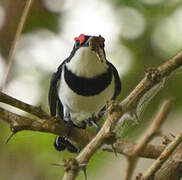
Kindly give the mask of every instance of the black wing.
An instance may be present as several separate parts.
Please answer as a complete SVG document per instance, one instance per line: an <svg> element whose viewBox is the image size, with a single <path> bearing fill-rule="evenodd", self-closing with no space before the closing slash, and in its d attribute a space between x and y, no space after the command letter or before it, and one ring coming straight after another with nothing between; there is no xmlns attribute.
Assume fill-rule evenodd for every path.
<svg viewBox="0 0 182 180"><path fill-rule="evenodd" d="M118 72L114 66L113 64L108 61L107 60L107 64L111 67L115 80L115 91L113 97L113 99L117 99L115 98L120 94L121 90L121 82Z"/></svg>
<svg viewBox="0 0 182 180"><path fill-rule="evenodd" d="M50 84L48 99L49 101L49 105L51 116L56 116L57 106L58 101L57 86L57 81L58 81L56 77L56 73L53 73Z"/></svg>
<svg viewBox="0 0 182 180"><path fill-rule="evenodd" d="M78 49L74 46L72 51L71 52L70 56L62 62L62 63L58 68L57 72L55 73L53 73L50 84L48 99L49 101L49 105L51 116L56 116L57 112L57 108L58 108L58 112L60 117L63 118L63 106L58 96L57 87L58 89L58 82L60 81L61 77L62 70L63 66L66 62L69 62L74 55L77 50Z"/></svg>
<svg viewBox="0 0 182 180"><path fill-rule="evenodd" d="M51 116L56 116L57 112L57 108L58 108L58 112L60 117L62 118L63 116L63 106L58 96L57 87L58 89L58 83L61 77L62 69L63 62L59 67L57 72L55 73L53 73L50 84L49 93L48 95L49 105Z"/></svg>

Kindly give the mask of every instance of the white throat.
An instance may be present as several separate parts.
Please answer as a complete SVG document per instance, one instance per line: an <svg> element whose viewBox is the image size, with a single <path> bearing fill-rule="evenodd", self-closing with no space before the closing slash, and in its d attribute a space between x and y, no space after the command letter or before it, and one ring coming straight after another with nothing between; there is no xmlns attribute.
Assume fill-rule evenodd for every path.
<svg viewBox="0 0 182 180"><path fill-rule="evenodd" d="M71 70L74 73L79 76L81 76L89 78L100 75L101 74L106 71L106 70L108 66L105 61L103 62L100 61L94 51L91 50L90 47L82 47L78 50L77 50L74 56L69 63L66 64L66 65L70 71Z"/></svg>

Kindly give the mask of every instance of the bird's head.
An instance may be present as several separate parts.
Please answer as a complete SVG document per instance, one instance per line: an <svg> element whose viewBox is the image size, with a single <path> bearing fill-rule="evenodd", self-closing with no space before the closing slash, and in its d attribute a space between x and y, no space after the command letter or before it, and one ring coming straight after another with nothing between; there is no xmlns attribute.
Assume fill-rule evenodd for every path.
<svg viewBox="0 0 182 180"><path fill-rule="evenodd" d="M85 51L92 51L90 52L95 53L100 62L103 62L105 59L105 55L104 46L105 46L104 44L105 40L101 35L97 36L92 36L81 34L79 36L74 38L75 42L74 48L77 50L81 50L81 49Z"/></svg>

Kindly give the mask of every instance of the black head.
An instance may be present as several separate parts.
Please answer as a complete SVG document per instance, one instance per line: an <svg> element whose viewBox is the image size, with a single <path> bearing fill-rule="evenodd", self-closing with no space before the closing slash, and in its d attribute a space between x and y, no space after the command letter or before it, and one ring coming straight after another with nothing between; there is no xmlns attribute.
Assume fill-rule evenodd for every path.
<svg viewBox="0 0 182 180"><path fill-rule="evenodd" d="M70 56L64 61L68 62L70 61L77 51L78 51L82 48L87 47L89 47L90 50L94 52L95 52L98 57L98 59L102 62L106 59L105 54L105 49L104 51L105 43L104 45L105 40L101 35L97 36L93 36L81 34L79 36L74 38L75 42L75 43L72 50Z"/></svg>
<svg viewBox="0 0 182 180"><path fill-rule="evenodd" d="M75 47L77 49L79 49L81 47L87 47L91 46L91 39L93 39L93 37L98 39L100 48L104 48L105 45L104 44L105 40L101 35L97 36L93 36L81 34L79 36L74 38L75 42L74 48Z"/></svg>

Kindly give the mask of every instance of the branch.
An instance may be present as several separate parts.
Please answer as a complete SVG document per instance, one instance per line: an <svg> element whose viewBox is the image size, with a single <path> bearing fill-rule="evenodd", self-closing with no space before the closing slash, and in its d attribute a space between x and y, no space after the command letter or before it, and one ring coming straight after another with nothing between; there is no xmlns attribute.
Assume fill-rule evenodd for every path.
<svg viewBox="0 0 182 180"><path fill-rule="evenodd" d="M0 102L11 105L12 106L20 109L24 111L34 115L38 117L43 119L45 118L49 118L49 115L42 110L41 107L36 107L23 102L16 99L7 95L2 92L0 92Z"/></svg>
<svg viewBox="0 0 182 180"><path fill-rule="evenodd" d="M138 102L145 93L151 89L155 85L164 78L168 76L174 71L182 66L182 51L175 56L174 57L163 64L156 69L152 68L149 68L145 76L137 86L129 95L129 96L122 101L121 104L124 108L124 109L128 110L134 108L136 108Z"/></svg>
<svg viewBox="0 0 182 180"><path fill-rule="evenodd" d="M20 37L23 30L24 24L25 24L28 13L33 2L33 0L27 0L26 4L21 17L20 22L18 26L18 28L14 39L10 50L8 60L8 64L6 72L4 81L2 86L2 90L4 90L8 79L9 73L10 70L13 62L13 60L17 46L17 43Z"/></svg>
<svg viewBox="0 0 182 180"><path fill-rule="evenodd" d="M107 143L109 138L112 136L112 132L114 128L118 121L124 113L132 109L136 109L137 105L140 100L146 93L148 91L153 87L160 82L166 77L172 73L173 71L182 66L182 51L176 55L176 56L165 63L156 69L149 69L144 78L130 94L120 105L110 105L109 115L102 128L95 138L90 132L85 131L81 129L74 128L74 130L70 138L77 142L79 147L82 149L89 141L90 143L83 150L76 159L79 165L77 171L81 170L80 169L80 164L85 164L89 161L92 156L103 144ZM30 123L30 128L28 129L35 130L45 132L49 132L60 135L64 134L66 128L64 122L57 118L50 118L52 117L47 118L46 112L43 116L45 115L44 121L41 125L39 114L35 113L34 110L30 112L27 108L24 108L20 106L17 106L19 108L29 112L39 117L39 121L34 119L33 122L35 123L34 126ZM14 119L8 115L10 112L6 111L8 116L4 117L0 112L0 117L7 120L8 124ZM20 126L22 131L24 127L20 124L16 124L16 127ZM9 102L5 100L0 99L2 101L8 104ZM71 174L72 169L70 169L69 173L64 174ZM10 104L16 107L16 105L12 103ZM6 110L2 109L4 113L5 111ZM29 120L30 122L33 119ZM8 121L7 119L11 119ZM38 123L38 125L35 124ZM27 125L26 128L27 129ZM75 172L75 168L74 171Z"/></svg>
<svg viewBox="0 0 182 180"><path fill-rule="evenodd" d="M102 150L105 151L109 152L113 152L113 148L114 149L116 153L119 153L124 155L129 156L131 155L133 151L138 145L135 143L128 142L124 141L122 141L118 139L113 145L113 147L112 149L109 145L103 147ZM140 157L154 159L158 158L161 153L162 153L165 148L165 146L163 145L157 145L159 146L150 144L148 145L146 145L142 151L137 155Z"/></svg>
<svg viewBox="0 0 182 180"><path fill-rule="evenodd" d="M155 173L154 180L178 180L180 179L182 170L181 168L182 152L182 144L181 142L178 146L165 162L163 164L161 168ZM167 179L166 178L167 176Z"/></svg>
<svg viewBox="0 0 182 180"><path fill-rule="evenodd" d="M0 118L9 124L12 131L12 132L16 132L14 133L24 130L30 130L35 131L46 132L56 134L62 136L64 136L66 132L66 127L64 121L59 121L61 120L57 117L49 117L42 119L33 119L15 114L15 113L10 112L0 107ZM93 138L94 134L81 129L74 128L72 132L71 140L76 141L78 144L80 149L81 149Z"/></svg>
<svg viewBox="0 0 182 180"><path fill-rule="evenodd" d="M108 117L101 129L99 133L94 138L82 151L76 158L78 164L82 163L87 164L90 159L95 152L101 147L112 134L113 127L117 124L117 122L121 117L124 113L123 108L125 112L134 108L136 109L138 103L142 96L155 85L160 82L163 78L167 76L173 71L178 68L182 65L182 52L178 53L174 58L165 63L157 69L150 69L144 78L139 84L131 93L121 104L123 109L120 107L116 105L112 107L112 106ZM65 174L63 178L65 180L70 180L75 179L77 174L80 169L78 165L77 168L72 169L70 166L69 171L65 171Z"/></svg>
<svg viewBox="0 0 182 180"><path fill-rule="evenodd" d="M109 115L107 119L101 129L98 133L89 143L80 153L76 158L75 160L79 163L77 164L87 164L90 159L95 152L112 136L112 131L116 123L118 118L122 115L122 111L120 107L119 106L115 104L111 104L109 108L108 107L109 113ZM72 169L70 166L69 171L65 171L65 176L64 174L63 180L71 180L76 178L77 177L72 175L77 175L79 170L80 170L79 166L77 166L77 169ZM76 174L75 172L76 170Z"/></svg>
<svg viewBox="0 0 182 180"><path fill-rule="evenodd" d="M46 132L56 134L62 136L63 136L66 131L66 128L65 123L58 118L56 117L51 117L46 113L39 107L33 106L25 103L7 95L1 92L0 93L0 102L6 103L10 105L25 111L38 117L38 119L34 118L29 118L22 116L16 114L8 111L0 107L0 117L10 125L12 133L13 132L18 132L24 130L30 130L35 131ZM81 129L74 128L72 134L70 138L77 143L80 149L87 145L90 140L94 137L94 134ZM147 146L145 151L141 153L141 157L152 158L156 159L164 149L164 146L156 146L151 145ZM113 145L117 153L125 154L129 154L131 149L136 146L136 144L117 140ZM109 148L106 148L105 151L108 151L113 152L113 150Z"/></svg>
<svg viewBox="0 0 182 180"><path fill-rule="evenodd" d="M133 172L135 166L137 162L137 158L139 154L143 149L146 145L153 137L159 130L163 122L166 118L168 114L172 104L172 100L167 100L159 111L154 119L152 124L151 125L146 131L144 135L141 140L140 140L138 144L133 151L128 157L128 166L127 168L125 180L127 180L131 179Z"/></svg>
<svg viewBox="0 0 182 180"><path fill-rule="evenodd" d="M155 175L154 177L154 174L162 165L168 158L171 154L181 142L182 140L182 133L178 135L175 139L175 140L170 143L167 147L161 154L158 158L153 164L146 172L143 176L142 179L143 180L150 180L152 177L154 180ZM180 154L181 158L182 156L181 154L182 154L181 152ZM180 158L180 160L179 163L181 160ZM179 161L179 158L178 159Z"/></svg>

